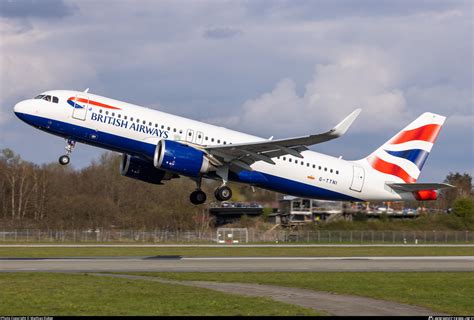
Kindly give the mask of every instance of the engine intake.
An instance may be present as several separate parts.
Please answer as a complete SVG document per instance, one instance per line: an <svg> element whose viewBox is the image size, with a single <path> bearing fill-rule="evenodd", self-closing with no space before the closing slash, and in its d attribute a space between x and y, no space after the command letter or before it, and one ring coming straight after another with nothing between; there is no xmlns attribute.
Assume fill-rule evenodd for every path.
<svg viewBox="0 0 474 320"><path fill-rule="evenodd" d="M153 184L162 184L162 180L168 180L172 178L172 175L162 170L155 168L151 162L142 159L134 156L131 156L127 154L123 154L121 163L120 170L121 175Z"/></svg>
<svg viewBox="0 0 474 320"><path fill-rule="evenodd" d="M160 140L155 151L154 160L154 166L159 169L169 170L178 174L194 177L198 176L202 173L208 172L210 168L209 160L206 156L204 152L193 147L177 142L170 140Z"/></svg>

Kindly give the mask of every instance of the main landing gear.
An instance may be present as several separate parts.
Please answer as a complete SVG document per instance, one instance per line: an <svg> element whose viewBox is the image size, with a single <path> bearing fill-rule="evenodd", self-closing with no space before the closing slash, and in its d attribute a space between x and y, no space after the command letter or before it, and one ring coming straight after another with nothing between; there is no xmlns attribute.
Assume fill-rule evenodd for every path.
<svg viewBox="0 0 474 320"><path fill-rule="evenodd" d="M197 187L195 191L193 191L190 195L190 200L192 204L197 205L202 204L206 201L207 197L205 193L201 190L201 180L196 180ZM220 187L216 188L215 193L214 191L215 198L219 201L229 201L232 196L232 191L229 187L224 184Z"/></svg>
<svg viewBox="0 0 474 320"><path fill-rule="evenodd" d="M65 147L66 151L66 155L63 155L59 157L59 163L62 165L68 165L70 162L70 156L72 152L74 149L76 142L73 140L67 139L67 146Z"/></svg>
<svg viewBox="0 0 474 320"><path fill-rule="evenodd" d="M199 190L196 190L190 194L190 200L192 204L197 205L202 204L206 201L207 197L205 193L202 190L198 189Z"/></svg>
<svg viewBox="0 0 474 320"><path fill-rule="evenodd" d="M232 190L228 187L225 185L222 186L217 188L216 189L214 193L215 197L218 201L229 201L232 196Z"/></svg>

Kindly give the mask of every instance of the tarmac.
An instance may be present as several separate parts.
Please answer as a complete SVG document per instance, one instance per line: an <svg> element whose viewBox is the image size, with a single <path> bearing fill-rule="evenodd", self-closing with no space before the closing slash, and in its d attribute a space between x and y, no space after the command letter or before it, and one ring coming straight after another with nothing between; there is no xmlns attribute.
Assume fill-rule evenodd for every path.
<svg viewBox="0 0 474 320"><path fill-rule="evenodd" d="M0 258L0 272L40 271L45 272L409 272L421 272L444 271L456 272L467 271L474 271L474 256L442 256L402 257L255 257L193 257L171 256L147 256L145 257L104 257L50 258Z"/></svg>

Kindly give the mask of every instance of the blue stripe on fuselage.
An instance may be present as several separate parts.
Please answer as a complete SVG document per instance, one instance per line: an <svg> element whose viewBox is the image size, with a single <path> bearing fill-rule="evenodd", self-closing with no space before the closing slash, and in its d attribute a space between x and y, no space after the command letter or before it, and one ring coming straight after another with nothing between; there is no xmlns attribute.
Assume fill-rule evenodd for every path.
<svg viewBox="0 0 474 320"><path fill-rule="evenodd" d="M64 122L31 115L22 113L15 113L21 120L39 129L65 138L69 138L79 142L122 153L141 156L145 158L152 159L155 151L155 145L103 132ZM343 194L318 187L284 178L256 171L250 171L244 170L237 173L229 172L229 179L233 181L251 184L263 188L295 196L330 200L353 201L361 201L360 199L354 198Z"/></svg>

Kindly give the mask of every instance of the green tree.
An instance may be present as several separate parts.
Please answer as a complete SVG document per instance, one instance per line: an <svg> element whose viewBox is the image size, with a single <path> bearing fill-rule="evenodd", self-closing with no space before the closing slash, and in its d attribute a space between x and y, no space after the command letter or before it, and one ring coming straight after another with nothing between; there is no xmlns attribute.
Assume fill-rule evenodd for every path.
<svg viewBox="0 0 474 320"><path fill-rule="evenodd" d="M454 201L458 198L467 198L472 196L472 177L467 173L462 174L458 172L453 173L449 173L444 182L454 186L456 188L444 189L442 193L442 198L444 202L444 207L448 208L453 206Z"/></svg>
<svg viewBox="0 0 474 320"><path fill-rule="evenodd" d="M470 198L460 198L456 200L455 200L453 204L453 213L457 216L461 218L465 223L468 226L473 223L474 223L474 199Z"/></svg>

